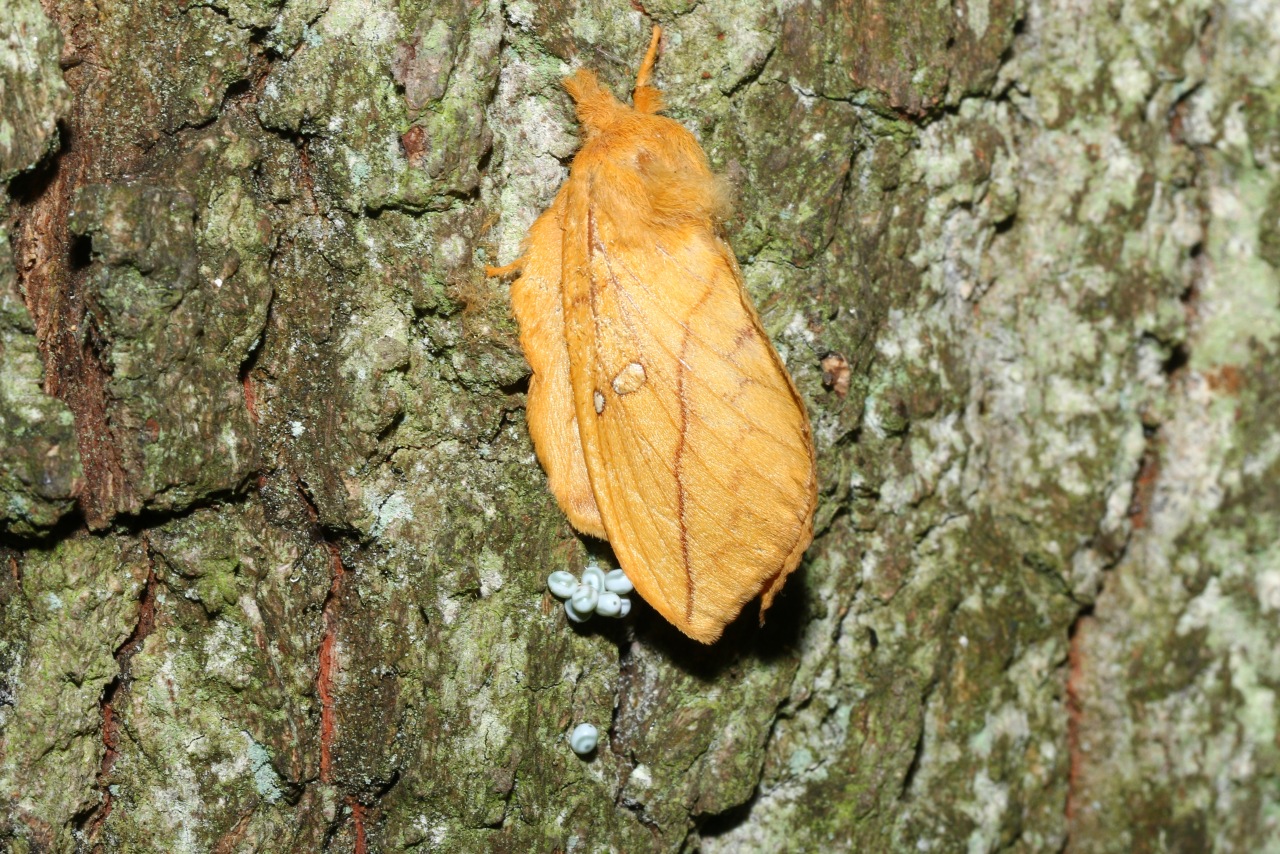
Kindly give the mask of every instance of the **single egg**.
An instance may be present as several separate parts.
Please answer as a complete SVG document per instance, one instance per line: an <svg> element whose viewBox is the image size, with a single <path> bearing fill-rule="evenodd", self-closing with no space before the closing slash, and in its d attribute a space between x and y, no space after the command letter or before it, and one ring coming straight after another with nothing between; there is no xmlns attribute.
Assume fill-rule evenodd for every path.
<svg viewBox="0 0 1280 854"><path fill-rule="evenodd" d="M585 568L582 575L582 583L592 587L598 591L604 591L606 582L606 573L596 564L592 563Z"/></svg>
<svg viewBox="0 0 1280 854"><path fill-rule="evenodd" d="M597 589L582 583L577 586L569 600L579 614L586 615L596 610L597 605L600 594Z"/></svg>
<svg viewBox="0 0 1280 854"><path fill-rule="evenodd" d="M599 734L595 726L585 723L576 725L569 738L570 748L580 756L588 755L597 748Z"/></svg>
<svg viewBox="0 0 1280 854"><path fill-rule="evenodd" d="M571 596L579 583L571 572L560 570L551 573L547 580L547 585L552 594L561 599L566 599Z"/></svg>
<svg viewBox="0 0 1280 854"><path fill-rule="evenodd" d="M563 603L566 615L571 622L578 623L585 622L589 617L591 613L580 613L575 609L571 600L567 600Z"/></svg>
<svg viewBox="0 0 1280 854"><path fill-rule="evenodd" d="M595 608L596 612L602 616L609 617L617 616L621 613L622 605L622 599L615 593L607 591L600 594Z"/></svg>
<svg viewBox="0 0 1280 854"><path fill-rule="evenodd" d="M630 593L634 590L634 586L622 569L616 569L605 574L604 581L604 589L611 592L621 595L625 595Z"/></svg>

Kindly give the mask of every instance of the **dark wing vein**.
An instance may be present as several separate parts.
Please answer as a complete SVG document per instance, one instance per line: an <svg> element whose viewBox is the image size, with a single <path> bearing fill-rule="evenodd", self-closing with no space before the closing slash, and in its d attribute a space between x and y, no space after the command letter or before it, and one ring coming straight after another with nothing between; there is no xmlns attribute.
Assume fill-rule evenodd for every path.
<svg viewBox="0 0 1280 854"><path fill-rule="evenodd" d="M701 341L700 337L690 329L686 322L675 316L663 306L654 293L635 272L623 263L622 268L636 283L639 288L649 295L656 311L664 316L672 323L678 326L695 340ZM659 346L663 348L669 357L689 371L695 380L719 397L721 391L700 376L679 356L660 342ZM771 432L734 405L725 406L751 428L767 435ZM643 316L644 312L624 287L617 288L625 297L635 311ZM709 347L703 346L702 349L712 356L731 364L740 371L740 367ZM694 274L686 268L681 267L689 276L710 288L715 288L712 284ZM775 368L781 369L775 362Z"/></svg>
<svg viewBox="0 0 1280 854"><path fill-rule="evenodd" d="M646 348L643 337L638 333L633 315L645 318L654 312L682 330L685 342L702 340L701 336L695 333L687 321L673 314L645 281L627 264L603 251L595 232L594 211L590 211L588 219L588 242L593 256L600 249L620 302L625 302L630 311L622 311L619 318L625 324L638 356L643 360ZM683 354L676 355L659 336L649 338L680 370L678 380L687 375L708 390L729 415L736 417L744 426L767 437L773 437L773 432L723 396L723 390L715 386L687 363ZM613 441L607 440L611 450L621 451L633 476L639 475L656 484L656 478L647 470L641 476L641 469L648 469L643 451L637 444L623 439L619 449ZM599 322L599 293L593 276L589 273L596 343L593 361L596 367L596 375L608 382L600 357L602 349L599 345L605 336ZM696 418L725 450L733 452L735 445L694 408L682 407L686 418ZM619 267L649 299L653 312L646 312L637 301L635 296L618 282L614 269L614 260L619 260ZM659 245L656 249L677 269L712 292L716 286L705 277L697 274ZM701 458L697 458L699 467L706 477L727 494L731 489ZM658 450L643 432L631 430L619 436L636 436L654 459L662 460ZM668 407L659 403L658 408L671 427L678 432L684 430ZM698 343L706 355L728 362L741 374L741 367L711 347ZM780 495L787 495L793 490L767 474L763 480ZM655 531L662 532L651 506L646 502L639 502ZM673 472L678 490L682 489L681 472ZM776 370L782 370L775 360L772 364ZM722 522L718 527L731 533ZM686 554L686 573L689 568Z"/></svg>
<svg viewBox="0 0 1280 854"><path fill-rule="evenodd" d="M720 390L701 377L666 345L660 338L654 337L653 342L675 363L684 367L683 373L691 376L723 403ZM686 407L686 413L701 422L719 445L729 452L731 459L737 446L695 409ZM737 416L746 426L771 438L774 432L761 425L736 406L724 402L724 407L730 413ZM623 311L623 319L635 342L637 351L643 353L645 349L641 345L635 325L630 317ZM618 291L637 315L644 317L644 311L635 302L633 297L622 287L617 287ZM781 495L787 495L791 491L787 486L767 475L765 481ZM682 429L666 406L659 406L673 429L678 431ZM703 468L711 479L728 492L728 485L713 476L711 468L703 464ZM680 324L688 336L698 339L686 325ZM712 349L704 347L704 351L716 355ZM630 275L639 282L635 274L627 270ZM596 324L598 341L600 325ZM640 285L653 294L641 281ZM606 262L612 274L612 265ZM669 312L662 312L669 317Z"/></svg>
<svg viewBox="0 0 1280 854"><path fill-rule="evenodd" d="M723 389L718 388L705 379L699 376L696 371L659 339L655 339L657 346L669 357L670 361L681 366L684 370L693 376L695 380L714 395L717 399L721 399ZM772 432L757 422L739 408L726 403L725 408L740 419L747 426L756 431L768 435ZM637 314L643 317L645 312L624 289L619 289L625 296L630 308ZM708 354L717 355L711 348L703 347ZM662 312L670 316L668 312ZM703 418L703 424L707 423Z"/></svg>
<svg viewBox="0 0 1280 854"><path fill-rule="evenodd" d="M722 402L726 410L740 419L747 427L767 436L772 436L773 431L758 423L739 407L724 401L723 391L699 375L683 358L683 354L677 355L658 337L652 335L651 340L676 364L680 366L718 400ZM647 313L618 281L613 269L612 259L595 236L593 211L588 212L588 235L593 257L596 249L600 250L616 292L627 302L636 315L645 318ZM665 309L651 288L623 263L622 268L650 298L655 310L684 331L686 338L701 342L701 338L684 322ZM592 303L592 319L596 332L595 341L601 341L597 295L594 277L588 272ZM727 450L732 451L736 447L697 411L692 413ZM645 349L630 317L623 313L622 319L628 328L637 354L643 358ZM607 384L609 380L599 357L601 347L597 344L593 360L597 369L597 374ZM709 294L716 286L706 279L695 275L682 265L682 270L704 286ZM703 351L712 356L724 359L710 347L702 346ZM682 429L664 408L673 428ZM664 255L679 265L670 254L663 250ZM743 374L748 380L755 381Z"/></svg>

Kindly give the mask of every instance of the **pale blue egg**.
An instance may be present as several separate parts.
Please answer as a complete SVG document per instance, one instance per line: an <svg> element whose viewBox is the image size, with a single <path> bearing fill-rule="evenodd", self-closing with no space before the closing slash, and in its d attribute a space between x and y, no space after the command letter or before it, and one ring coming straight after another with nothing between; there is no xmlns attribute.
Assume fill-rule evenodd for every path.
<svg viewBox="0 0 1280 854"><path fill-rule="evenodd" d="M621 595L625 595L630 593L634 590L634 586L622 569L616 569L607 573L604 578L604 589L611 592Z"/></svg>
<svg viewBox="0 0 1280 854"><path fill-rule="evenodd" d="M599 737L597 728L591 724L584 723L576 725L569 738L569 742L572 750L580 756L585 756L596 749Z"/></svg>
<svg viewBox="0 0 1280 854"><path fill-rule="evenodd" d="M571 572L560 570L551 573L547 580L547 584L552 594L561 599L569 598L579 583Z"/></svg>
<svg viewBox="0 0 1280 854"><path fill-rule="evenodd" d="M582 575L582 583L590 586L599 591L606 589L606 573L596 564L592 563L585 568Z"/></svg>
<svg viewBox="0 0 1280 854"><path fill-rule="evenodd" d="M584 616L592 612L596 609L600 593L594 588L584 583L577 585L569 600L576 611Z"/></svg>
<svg viewBox="0 0 1280 854"><path fill-rule="evenodd" d="M622 605L622 599L615 593L607 591L600 594L595 608L596 612L602 616L609 617L617 616L621 613Z"/></svg>

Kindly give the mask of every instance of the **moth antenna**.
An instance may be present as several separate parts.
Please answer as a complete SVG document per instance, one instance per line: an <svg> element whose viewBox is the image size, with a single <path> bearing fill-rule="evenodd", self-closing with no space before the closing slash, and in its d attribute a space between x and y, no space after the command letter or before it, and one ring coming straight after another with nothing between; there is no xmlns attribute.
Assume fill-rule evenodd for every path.
<svg viewBox="0 0 1280 854"><path fill-rule="evenodd" d="M637 75L633 96L633 105L636 110L643 113L655 113L661 110L663 105L660 91L649 83L653 68L656 61L659 44L662 31L660 26L654 25L650 43Z"/></svg>
<svg viewBox="0 0 1280 854"><path fill-rule="evenodd" d="M603 47L595 44L592 48L597 56L604 58L614 65L626 68L629 64L628 60L614 53L607 50Z"/></svg>
<svg viewBox="0 0 1280 854"><path fill-rule="evenodd" d="M660 25L655 25L653 29L650 43L637 75L635 90L649 85L649 79L656 60L657 52L662 31Z"/></svg>

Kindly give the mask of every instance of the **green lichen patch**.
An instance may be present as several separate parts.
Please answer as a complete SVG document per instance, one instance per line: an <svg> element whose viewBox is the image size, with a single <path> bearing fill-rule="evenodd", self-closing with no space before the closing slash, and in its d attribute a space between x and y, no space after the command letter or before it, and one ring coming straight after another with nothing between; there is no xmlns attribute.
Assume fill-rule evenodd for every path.
<svg viewBox="0 0 1280 854"><path fill-rule="evenodd" d="M909 12L836 3L803 4L784 17L778 62L770 70L810 95L862 102L920 116L944 105L954 105L964 97L989 91L1022 12L1013 0L980 0L954 6L918 7Z"/></svg>
<svg viewBox="0 0 1280 854"><path fill-rule="evenodd" d="M1200 42L1165 68L1182 69L1176 92L1153 95L1172 99L1195 86L1171 119L1178 143L1192 147L1205 179L1191 209L1160 217L1161 275L1177 281L1169 247L1193 244L1205 257L1181 272L1183 317L1156 317L1158 343L1141 368L1150 389L1161 361L1174 378L1167 399L1151 409L1156 429L1132 539L1077 645L1081 671L1074 690L1080 710L1073 837L1092 850L1121 852L1159 838L1162 849L1265 850L1275 837L1277 806L1270 788L1255 781L1275 773L1276 634L1272 611L1276 517L1273 473L1275 417L1267 370L1274 345L1275 271L1266 260L1268 203L1275 190L1273 170L1253 156L1268 149L1268 122L1251 120L1243 105L1273 99L1277 80L1270 71L1259 77L1243 52L1275 50L1273 34L1255 6L1228 3L1210 28L1203 17L1192 21ZM1134 26L1132 39L1148 45L1166 29ZM1186 178L1177 168L1167 178L1176 189ZM1178 15L1201 13L1199 7L1187 6Z"/></svg>
<svg viewBox="0 0 1280 854"><path fill-rule="evenodd" d="M249 32L207 6L110 4L92 13L78 7L61 11L66 27L87 26L100 35L91 57L97 78L87 80L80 65L68 77L77 89L93 84L97 93L92 99L79 98L80 117L91 120L82 127L85 144L93 151L111 153L116 160L98 163L98 172L107 174L136 161L143 151L169 141L169 135L186 128L204 125L218 116L229 88L247 79L253 56ZM77 52L76 59L85 60L85 55Z"/></svg>
<svg viewBox="0 0 1280 854"><path fill-rule="evenodd" d="M713 4L686 4L678 0L664 9L646 6L652 19L667 26L656 70L657 85L663 90L669 114L681 121L705 127L722 118L734 94L760 77L774 51L779 27L777 9L748 2L725 2ZM633 78L642 53L648 21L638 21L635 27L641 37L640 50L632 55L630 72ZM634 79L625 79L618 94L629 93Z"/></svg>
<svg viewBox="0 0 1280 854"><path fill-rule="evenodd" d="M730 224L735 249L741 256L751 258L759 256L803 268L813 265L814 257L830 245L836 231L852 161L857 154L858 124L853 108L847 104L817 100L804 101L794 91L780 84L753 86L718 124L706 143L713 165L740 192ZM740 132L747 115L759 130L745 138Z"/></svg>
<svg viewBox="0 0 1280 854"><path fill-rule="evenodd" d="M478 165L492 146L483 111L492 91L501 20L495 8L481 6L470 14L474 19L445 55L430 54L433 20L455 22L461 9L450 15L422 15L410 40L395 43L396 19L383 15L362 19L344 5L334 5L314 23L315 41L306 43L286 62L278 64L266 80L257 113L265 126L309 136L309 152L335 201L350 211L391 207L444 209L474 192L479 179ZM449 67L436 69L429 84L424 77L430 70L421 65L445 61ZM352 28L368 30L369 41L351 41ZM419 46L425 53L417 60Z"/></svg>
<svg viewBox="0 0 1280 854"><path fill-rule="evenodd" d="M223 695L221 706L229 718L271 752L276 769L292 787L316 775L319 758L315 688L318 660L315 656L323 630L320 612L331 587L331 553L324 545L290 535L285 528L268 524L259 511L250 508L246 513L224 516L204 510L165 526L152 538L159 574L189 639L201 651L193 661L205 690Z"/></svg>
<svg viewBox="0 0 1280 854"><path fill-rule="evenodd" d="M210 0L204 4L223 12L240 27L256 30L263 30L279 24L280 18L290 12L297 14L296 7L315 6L304 2L289 2L289 0Z"/></svg>
<svg viewBox="0 0 1280 854"><path fill-rule="evenodd" d="M81 471L71 413L63 403L43 393L43 362L19 285L7 230L0 227L0 436L0 529L30 536L50 527L71 510ZM9 0L0 5L0 186L39 163L58 142L57 122L70 110L70 93L57 66L62 40L37 3ZM0 191L0 214L8 208L5 194Z"/></svg>
<svg viewBox="0 0 1280 854"><path fill-rule="evenodd" d="M254 641L216 624L193 638L165 615L132 665L133 677L126 705L121 709L122 738L111 776L113 808L101 831L107 838L126 839L158 849L185 852L208 851L245 816L252 817L266 844L283 849L301 839L315 838L324 822L314 817L305 825L287 821L284 815L297 816L300 811L262 789L261 752L249 726L243 726L244 706L226 703L227 686L219 680L220 656L252 655ZM174 604L163 594L156 601L163 615Z"/></svg>
<svg viewBox="0 0 1280 854"><path fill-rule="evenodd" d="M58 119L68 111L70 93L58 68L61 39L38 3L26 0L6 0L0 7L0 131L0 184L8 183L10 178L38 163L58 141Z"/></svg>
<svg viewBox="0 0 1280 854"><path fill-rule="evenodd" d="M72 848L80 818L100 806L103 795L96 783L105 750L101 703L108 685L120 675L115 653L133 631L139 615L139 597L148 572L141 547L122 538L81 538L66 541L49 550L30 550L24 556L20 591L11 591L5 604L6 644L11 644L5 679L13 696L0 721L0 737L5 747L0 763L0 784L6 804L0 831L39 847Z"/></svg>
<svg viewBox="0 0 1280 854"><path fill-rule="evenodd" d="M148 506L164 509L183 507L212 493L235 489L256 465L255 430L245 404L238 371L262 329L270 293L264 265L273 238L269 223L246 187L235 176L209 188L195 174L179 175L178 185L191 181L204 198L174 187L139 184L90 185L80 190L70 220L71 230L90 239L93 262L88 273L102 330L111 342L108 359L116 434L141 499Z"/></svg>
<svg viewBox="0 0 1280 854"><path fill-rule="evenodd" d="M58 138L57 121L67 113L70 105L70 93L57 66L62 42L60 35L45 15L39 3L34 0L4 0L0 5L0 186L38 162L56 145Z"/></svg>
<svg viewBox="0 0 1280 854"><path fill-rule="evenodd" d="M150 540L158 585L156 627L131 662L131 681L117 714L123 736L108 781L115 800L103 831L108 838L145 839L165 850L206 850L235 826L246 823L265 844L284 847L318 837L327 823L314 793L303 788L318 775L321 761L316 651L323 631L321 610L330 587L331 552L322 544L295 538L252 511L227 515L203 510L157 529ZM300 812L313 817L300 825L287 819ZM204 801L207 792L217 792L213 802Z"/></svg>
<svg viewBox="0 0 1280 854"><path fill-rule="evenodd" d="M6 234L0 229L0 432L5 438L0 444L0 528L19 534L34 534L50 527L72 509L76 489L82 475L72 416L65 404L43 392L44 367L29 314L19 293Z"/></svg>

